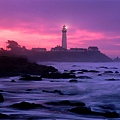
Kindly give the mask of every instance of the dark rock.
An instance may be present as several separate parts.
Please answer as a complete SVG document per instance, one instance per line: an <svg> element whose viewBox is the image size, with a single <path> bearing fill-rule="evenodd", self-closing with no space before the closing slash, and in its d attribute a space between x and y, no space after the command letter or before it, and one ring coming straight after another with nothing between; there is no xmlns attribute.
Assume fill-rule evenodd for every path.
<svg viewBox="0 0 120 120"><path fill-rule="evenodd" d="M77 71L78 70L71 70L70 73L73 73Z"/></svg>
<svg viewBox="0 0 120 120"><path fill-rule="evenodd" d="M8 115L0 113L0 119L9 119L10 117Z"/></svg>
<svg viewBox="0 0 120 120"><path fill-rule="evenodd" d="M119 114L116 112L106 112L102 114L104 115L103 116L107 118L119 118Z"/></svg>
<svg viewBox="0 0 120 120"><path fill-rule="evenodd" d="M88 115L93 114L93 113L90 108L84 107L76 107L74 108L73 108L69 111L79 114L87 114Z"/></svg>
<svg viewBox="0 0 120 120"><path fill-rule="evenodd" d="M98 76L102 76L102 74L98 74Z"/></svg>
<svg viewBox="0 0 120 120"><path fill-rule="evenodd" d="M68 72L68 70L64 70L64 72Z"/></svg>
<svg viewBox="0 0 120 120"><path fill-rule="evenodd" d="M42 75L40 76L43 78L57 79L63 79L76 78L76 76L72 74L68 73L62 73L57 72L53 73L45 73Z"/></svg>
<svg viewBox="0 0 120 120"><path fill-rule="evenodd" d="M77 107L70 109L70 111L78 114L90 115L101 116L108 118L119 118L119 114L116 112L109 112L109 111L104 113L100 112L96 112L91 110L90 108L86 107Z"/></svg>
<svg viewBox="0 0 120 120"><path fill-rule="evenodd" d="M79 82L77 80L73 79L68 82Z"/></svg>
<svg viewBox="0 0 120 120"><path fill-rule="evenodd" d="M74 67L76 67L76 65L71 66Z"/></svg>
<svg viewBox="0 0 120 120"><path fill-rule="evenodd" d="M114 72L117 74L120 72L116 71Z"/></svg>
<svg viewBox="0 0 120 120"><path fill-rule="evenodd" d="M42 90L42 92L53 93L57 93L61 95L65 95L59 90L50 91L46 90Z"/></svg>
<svg viewBox="0 0 120 120"><path fill-rule="evenodd" d="M25 91L32 91L32 89L28 89Z"/></svg>
<svg viewBox="0 0 120 120"><path fill-rule="evenodd" d="M116 79L112 78L110 79L105 79L108 81L113 81L120 80L120 79Z"/></svg>
<svg viewBox="0 0 120 120"><path fill-rule="evenodd" d="M102 66L101 67L97 67L97 68L101 68L108 69L108 67Z"/></svg>
<svg viewBox="0 0 120 120"><path fill-rule="evenodd" d="M15 82L15 80L11 80L11 82Z"/></svg>
<svg viewBox="0 0 120 120"><path fill-rule="evenodd" d="M2 94L0 92L0 102L4 102L4 98Z"/></svg>
<svg viewBox="0 0 120 120"><path fill-rule="evenodd" d="M83 69L79 71L85 72L89 72L90 71L86 69Z"/></svg>
<svg viewBox="0 0 120 120"><path fill-rule="evenodd" d="M110 73L114 73L111 71L104 71L104 73L109 74Z"/></svg>
<svg viewBox="0 0 120 120"><path fill-rule="evenodd" d="M44 106L40 104L31 103L27 102L22 102L20 103L16 103L12 105L11 106L11 107L19 109L29 109L40 108L44 108Z"/></svg>
<svg viewBox="0 0 120 120"><path fill-rule="evenodd" d="M95 73L99 73L99 71L95 70L89 70L89 72Z"/></svg>
<svg viewBox="0 0 120 120"><path fill-rule="evenodd" d="M61 95L65 95L59 90L54 90L53 93L59 93Z"/></svg>
<svg viewBox="0 0 120 120"><path fill-rule="evenodd" d="M64 101L52 102L48 102L44 104L53 105L61 105L74 106L85 106L85 103L81 102L72 102L68 100L62 100Z"/></svg>
<svg viewBox="0 0 120 120"><path fill-rule="evenodd" d="M85 76L79 76L76 78L83 79L93 79L91 77Z"/></svg>
<svg viewBox="0 0 120 120"><path fill-rule="evenodd" d="M26 58L15 56L0 56L0 77L3 77L16 76L23 74L28 74L39 75L45 72L54 72L58 71L57 69L51 66L39 65L35 63L31 62L29 62Z"/></svg>
<svg viewBox="0 0 120 120"><path fill-rule="evenodd" d="M29 80L27 81L32 80L42 80L42 78L41 77L37 77L28 75L25 76L20 78L19 80Z"/></svg>

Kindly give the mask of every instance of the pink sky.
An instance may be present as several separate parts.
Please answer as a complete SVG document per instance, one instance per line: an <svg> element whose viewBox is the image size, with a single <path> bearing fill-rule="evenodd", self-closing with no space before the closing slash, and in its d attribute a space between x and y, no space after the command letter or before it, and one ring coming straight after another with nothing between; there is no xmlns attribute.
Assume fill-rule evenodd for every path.
<svg viewBox="0 0 120 120"><path fill-rule="evenodd" d="M67 39L68 49L72 47L88 48L90 46L99 46L100 51L104 53L110 57L120 57L120 20L119 12L120 10L120 0L97 0L99 1L93 0L0 0L0 47L5 48L5 42L8 40L13 40L18 42L22 46L26 46L27 49L31 49L33 47L45 47L49 50L57 45L61 45L62 32L61 31L64 24L68 26Z"/></svg>

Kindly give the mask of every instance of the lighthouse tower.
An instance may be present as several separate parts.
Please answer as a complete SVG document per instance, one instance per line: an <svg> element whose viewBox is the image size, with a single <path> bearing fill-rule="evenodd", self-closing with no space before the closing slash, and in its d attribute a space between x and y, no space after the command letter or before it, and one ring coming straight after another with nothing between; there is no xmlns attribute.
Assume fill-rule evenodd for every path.
<svg viewBox="0 0 120 120"><path fill-rule="evenodd" d="M67 30L67 28L64 24L62 31L62 48L68 49L67 48L67 38L66 34Z"/></svg>

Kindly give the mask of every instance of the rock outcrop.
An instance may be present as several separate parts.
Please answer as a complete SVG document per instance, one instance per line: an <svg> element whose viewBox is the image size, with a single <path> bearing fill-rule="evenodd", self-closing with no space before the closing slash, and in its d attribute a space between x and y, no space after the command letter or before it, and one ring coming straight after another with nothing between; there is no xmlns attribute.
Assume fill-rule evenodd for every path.
<svg viewBox="0 0 120 120"><path fill-rule="evenodd" d="M58 71L57 69L51 66L39 65L33 62L29 62L26 58L11 56L0 56L0 77L15 76L25 74L39 75L48 72L46 73L50 72L54 72Z"/></svg>

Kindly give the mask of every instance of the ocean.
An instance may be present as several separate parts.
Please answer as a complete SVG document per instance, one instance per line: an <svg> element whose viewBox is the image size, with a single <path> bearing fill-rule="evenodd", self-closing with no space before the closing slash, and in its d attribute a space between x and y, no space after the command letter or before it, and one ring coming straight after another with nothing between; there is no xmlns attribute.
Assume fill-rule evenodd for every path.
<svg viewBox="0 0 120 120"><path fill-rule="evenodd" d="M70 82L70 80L74 80L72 78L68 79L51 79L43 78L42 81L25 81L19 80L20 76L3 78L0 78L0 90L5 100L3 103L0 103L0 113L1 113L14 116L18 116L19 119L23 119L52 120L120 120L120 118L108 118L101 116L79 114L71 112L68 110L73 106L59 105L47 105L44 103L48 102L63 101L61 100L78 101L83 102L85 103L87 107L91 108L92 111L103 112L108 111L112 111L116 112L120 114L120 63L115 62L109 63L92 63L70 62L39 62L39 64L48 65L54 66L56 68L61 72L67 72L74 71L74 74L79 78L76 78L77 82ZM9 106L15 103L19 103L23 101L24 101L37 104L41 104L47 107L45 108L39 108L27 110L16 109ZM15 80L15 82L11 82L11 80ZM87 70L87 72L82 72L80 71L84 71ZM61 91L59 92L53 92L55 91ZM63 94L58 94L61 92ZM82 76L84 77L79 77Z"/></svg>

